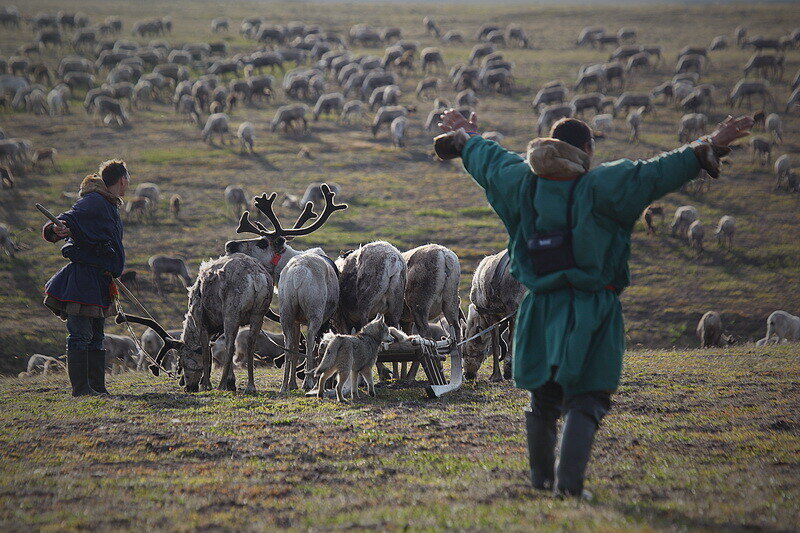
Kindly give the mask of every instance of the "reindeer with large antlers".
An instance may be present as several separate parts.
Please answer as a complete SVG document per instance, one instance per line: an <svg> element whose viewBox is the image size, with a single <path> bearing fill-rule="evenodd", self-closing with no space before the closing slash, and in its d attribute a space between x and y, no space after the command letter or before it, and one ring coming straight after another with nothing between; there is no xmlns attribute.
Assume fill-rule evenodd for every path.
<svg viewBox="0 0 800 533"><path fill-rule="evenodd" d="M150 369L157 376L169 349L176 349L178 356L178 364L183 373L183 383L187 392L210 389L211 356L210 340L225 333L227 354L219 386L220 390L236 390L232 364L236 338L239 327L249 324L252 330L260 332L264 316L268 312L273 292L273 280L265 267L257 260L244 254L230 254L202 264L199 269L197 279L189 291L189 303L180 340L173 338L153 320L122 314L117 317L117 323L128 321L149 326L164 340L164 345ZM245 392L255 392L253 365L253 346L257 336L251 335L246 352L248 371L248 382Z"/></svg>
<svg viewBox="0 0 800 533"><path fill-rule="evenodd" d="M325 324L330 320L337 308L339 300L339 275L335 265L324 253L321 247L299 252L286 243L296 237L308 235L320 229L334 212L345 209L347 205L334 203L335 194L326 183L319 186L325 203L323 211L319 216L313 211L314 203L308 202L292 228L284 229L274 212L273 205L278 194L264 195L255 199L254 204L272 224L274 230L268 230L262 223L250 221L248 211L242 215L237 232L258 234L258 238L230 241L226 245L227 254L243 253L253 257L263 264L277 281L280 304L280 321L284 336L287 355L281 392L297 388L295 375L299 362L295 355L299 350L301 324L307 325L306 339L305 370L314 368L314 348ZM306 372L303 387L306 391L312 389L315 383L312 372ZM303 227L305 223L313 219L313 223Z"/></svg>

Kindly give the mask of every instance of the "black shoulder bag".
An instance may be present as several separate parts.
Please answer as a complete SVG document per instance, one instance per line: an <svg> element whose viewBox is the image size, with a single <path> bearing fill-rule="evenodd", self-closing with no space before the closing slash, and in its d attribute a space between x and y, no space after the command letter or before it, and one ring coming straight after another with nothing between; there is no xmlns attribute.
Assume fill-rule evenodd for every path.
<svg viewBox="0 0 800 533"><path fill-rule="evenodd" d="M579 176L572 182L568 197L566 217L566 230L547 233L537 232L535 226L538 215L535 207L536 185L537 177L533 183L531 195L532 205L532 236L527 243L528 250L533 262L534 273L538 276L543 276L555 272L572 268L576 266L573 250L572 227L572 211L575 189L582 176Z"/></svg>

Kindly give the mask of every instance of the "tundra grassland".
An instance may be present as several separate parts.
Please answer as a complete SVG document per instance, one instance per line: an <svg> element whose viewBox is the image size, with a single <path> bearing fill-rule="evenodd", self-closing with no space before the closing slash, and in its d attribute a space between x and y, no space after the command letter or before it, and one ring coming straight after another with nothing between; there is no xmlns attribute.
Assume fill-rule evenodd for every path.
<svg viewBox="0 0 800 533"><path fill-rule="evenodd" d="M402 78L402 104L419 106L412 118L408 147L393 149L385 129L375 140L364 126L343 126L330 118L311 123L309 134L270 134L268 126L276 107L289 101L280 89L269 104L238 107L231 113L232 129L246 119L256 125L256 156L239 155L238 145L206 146L197 128L175 114L170 104L153 104L149 111L131 111L131 129L112 130L83 113L80 91L72 103L72 114L52 118L0 109L0 125L8 135L29 138L36 147L56 147L60 171L45 166L19 177L16 189L0 191L0 221L9 224L24 250L14 259L0 258L0 366L5 371L19 370L25 354L39 352L55 355L62 352L63 328L40 304L43 284L64 262L57 249L37 236L44 219L31 206L37 200L56 212L67 209L72 201L61 193L75 193L81 179L105 159L122 156L130 165L134 186L145 181L158 183L164 197L156 223L126 223L127 264L145 278L140 299L168 327L179 327L186 305L185 293L175 288L162 301L148 284L147 257L160 252L185 257L194 273L202 260L222 253L224 241L235 237L236 218L224 207L223 190L228 184L242 184L251 195L273 191L300 194L310 181L332 181L342 185L342 197L352 208L333 217L324 229L295 243L300 248L322 246L330 256L375 239L387 239L402 250L433 241L452 248L462 260L462 302L466 302L471 275L481 258L502 248L507 240L501 224L488 206L481 191L456 164L431 161L431 134L421 127L432 103L415 100L413 92L421 73ZM68 4L97 21L116 13L125 22L121 38L132 39L130 30L135 21L154 16L171 16L175 30L164 38L172 43L225 41L232 53L254 50L256 45L238 35L238 24L245 16L260 15L277 24L299 19L345 35L352 24L362 22L378 27L391 23L424 46L437 44L424 35L421 18L428 13L436 18L444 30L459 29L467 36L466 44L442 46L447 66L467 59L476 28L483 22L519 23L531 37L532 50L509 48L502 51L515 65L516 90L511 97L482 93L477 109L482 129L502 131L507 147L523 152L534 134L536 117L529 105L537 90L549 80L560 79L572 86L580 64L606 60L612 49L575 48L574 42L582 26L599 25L612 30L626 25L639 29L638 42L663 47L665 61L654 69L629 76L629 90L648 90L672 76L676 53L686 45L707 45L715 35L731 36L736 25L747 24L751 35L779 36L800 25L800 14L794 5L658 6L472 6L460 8L412 5L352 6L302 4L183 2L85 2ZM777 308L797 314L800 300L800 243L797 218L800 196L773 191L772 168L751 163L747 147L733 154L724 176L704 195L673 193L664 199L668 220L676 205L695 204L707 229L707 251L699 257L663 227L651 238L638 226L632 248L632 286L622 296L630 345L662 347L694 345L694 324L707 309L720 311L728 330L741 341L763 337L767 315ZM657 114L645 117L641 144L629 145L624 117L617 118L617 129L597 144L597 161L648 157L677 146L677 125L681 113L669 105L658 105ZM711 66L702 79L717 86L710 125L729 113L726 97L752 52L735 47L711 53ZM712 229L723 213L737 217L738 232L731 252L715 246ZM7 57L34 37L24 23L22 29L0 31L0 52ZM787 51L784 81L771 84L778 103L787 101L789 81L800 64L800 50ZM798 152L798 111L784 117L787 141L773 149L773 155ZM26 15L63 9L63 3L35 0L20 7ZM184 199L180 221L169 218L167 200L175 192ZM233 21L230 33L212 34L209 20L224 15ZM43 60L52 66L72 49L64 48L44 52ZM303 145L311 151L313 160L296 156ZM382 48L358 49L354 52L382 55ZM296 212L279 208L279 216L292 220ZM452 100L454 93L446 83L442 95Z"/></svg>
<svg viewBox="0 0 800 533"><path fill-rule="evenodd" d="M110 377L114 398L73 400L64 393L68 385L65 376L38 376L27 380L0 377L0 526L4 530L169 530L260 531L284 528L299 530L500 530L505 531L648 530L794 530L800 517L796 503L800 495L799 383L800 357L796 345L766 349L741 347L723 351L634 351L628 354L624 378L612 411L598 433L587 483L596 496L593 504L559 500L529 487L522 410L527 395L508 384L472 383L440 400L426 400L422 388L378 388L377 398L340 405L336 401L277 394L281 376L274 370L257 372L258 396L213 392L187 395L168 381L128 372Z"/></svg>
<svg viewBox="0 0 800 533"><path fill-rule="evenodd" d="M720 310L727 330L741 342L763 337L767 314L780 308L798 315L800 298L799 196L774 191L772 168L751 163L748 149L735 150L723 177L704 195L672 193L663 200L668 219L676 206L695 204L709 234L721 214L735 215L739 229L732 251L717 247L712 236L699 257L662 225L652 238L638 226L632 244L632 286L622 295L630 346L622 388L598 438L589 477L596 504L559 501L528 488L522 411L527 395L507 384L488 384L485 366L476 382L441 400L425 400L422 388L379 388L378 398L347 405L278 394L279 371L257 370L258 396L223 393L183 394L175 383L133 372L109 377L114 399L68 399L65 377L0 378L0 528L129 530L402 529L532 530L797 529L800 371L797 346L693 351L695 323L706 310ZM431 161L431 134L421 127L432 103L415 101L413 91L421 72L402 79L402 104L416 105L407 148L393 149L384 129L375 140L365 125L345 126L324 117L305 134L270 134L269 123L277 106L290 102L280 89L270 103L237 107L231 114L233 129L246 119L256 124L256 155L239 155L237 145L205 146L196 127L176 115L168 102L131 112L131 128L109 129L84 113L80 91L69 115L49 118L0 108L0 126L9 134L58 151L58 169L27 170L12 190L0 190L0 222L8 224L23 249L12 259L0 255L0 372L17 373L30 353L61 354L65 327L41 306L42 285L64 262L56 247L40 240L41 216L31 206L39 201L57 212L67 209L81 179L105 159L118 156L128 161L135 183L156 182L164 195L156 222L126 222L127 263L144 277L138 297L167 328L179 327L187 302L185 291L174 286L160 299L148 279L147 257L161 252L184 257L194 274L202 260L222 254L224 242L235 237L236 220L222 202L228 184L242 184L251 195L273 191L300 194L310 181L336 181L351 209L334 215L324 229L293 244L302 249L320 245L331 255L380 238L404 250L432 241L452 248L462 260L462 303L466 303L471 276L480 259L505 247L505 232L481 192L457 164ZM459 29L468 37L464 45L442 45L447 67L467 59L475 31L483 22L519 23L531 38L532 50L503 49L515 66L516 89L511 97L481 93L477 110L482 129L502 131L508 148L524 151L537 122L529 103L542 85L557 78L572 86L580 64L606 60L612 49L575 48L574 41L583 26L637 27L641 44L662 46L665 62L629 78L630 89L645 91L672 77L677 52L686 45L704 45L744 23L752 35L779 36L800 25L797 5L504 6L388 5L181 1L118 2L32 0L17 6L26 15L63 9L81 10L95 22L119 14L126 40L135 21L156 16L171 16L175 30L164 38L171 43L225 41L233 53L251 51L256 45L237 34L243 17L258 14L275 23L302 20L345 35L353 23L400 26L405 37L436 46L423 32L422 17L432 14L444 30ZM597 161L648 157L677 146L677 124L682 112L660 104L655 115L645 116L639 145L629 145L624 117L597 147ZM729 113L726 97L752 52L733 47L713 54L710 69L701 79L717 86L711 125ZM788 50L784 80L771 85L781 113L800 62L800 50ZM0 31L0 55L8 57L35 35L26 26ZM785 140L772 154L799 152L798 110L784 116ZM210 20L221 15L232 19L230 33L211 34ZM185 203L179 220L169 217L167 199L179 193ZM46 50L42 58L52 67L71 49ZM355 52L382 56L383 48L354 48ZM281 218L292 221L298 212L278 207ZM447 85L441 94L452 100L454 93ZM125 329L109 325L107 331L124 334ZM313 157L297 157L304 146Z"/></svg>

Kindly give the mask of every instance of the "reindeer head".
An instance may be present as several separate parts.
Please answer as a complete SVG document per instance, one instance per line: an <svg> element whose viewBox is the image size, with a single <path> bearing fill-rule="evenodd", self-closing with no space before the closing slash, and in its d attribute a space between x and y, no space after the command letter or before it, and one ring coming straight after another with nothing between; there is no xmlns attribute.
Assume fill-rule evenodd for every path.
<svg viewBox="0 0 800 533"><path fill-rule="evenodd" d="M178 357L178 370L182 375L180 382L187 392L198 392L199 384L203 374L202 347L191 347L180 340L172 338L159 324L152 319L119 313L115 320L117 324L128 322L141 324L149 327L155 331L164 342L164 344L156 357L155 362L149 368L154 375L159 376L166 355L169 350L176 350Z"/></svg>
<svg viewBox="0 0 800 533"><path fill-rule="evenodd" d="M271 223L274 229L271 231L258 221L251 221L249 212L245 211L241 217L237 233L253 233L261 236L256 238L228 241L225 246L226 254L243 253L253 257L265 264L277 265L285 249L287 241L299 236L309 235L323 226L333 212L347 208L347 204L334 204L335 194L325 182L320 187L325 203L322 214L318 216L313 210L313 202L308 202L292 228L284 230L273 209L273 204L277 196L274 192L269 196L265 194L254 199L254 206L264 214ZM316 219L310 226L303 227L303 224L312 219Z"/></svg>
<svg viewBox="0 0 800 533"><path fill-rule="evenodd" d="M464 344L462 351L463 355L464 369L464 375L466 380L474 380L480 367L491 351L492 346L491 341L491 334L487 333ZM470 304L467 319L464 325L464 338L468 338L478 333L485 327L480 319L477 309L474 304Z"/></svg>

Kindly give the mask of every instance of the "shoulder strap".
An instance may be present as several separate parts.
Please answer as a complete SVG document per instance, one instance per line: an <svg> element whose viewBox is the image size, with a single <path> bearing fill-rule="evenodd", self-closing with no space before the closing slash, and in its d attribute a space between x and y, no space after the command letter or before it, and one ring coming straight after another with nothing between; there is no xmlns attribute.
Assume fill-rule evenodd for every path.
<svg viewBox="0 0 800 533"><path fill-rule="evenodd" d="M567 228L571 230L573 228L572 219L572 210L574 202L574 193L578 183L584 175L580 175L572 183L570 189L568 198L567 207L566 218Z"/></svg>
<svg viewBox="0 0 800 533"><path fill-rule="evenodd" d="M567 205L566 208L566 224L567 228L572 229L573 226L572 221L572 210L574 203L574 193L578 183L584 175L580 175L572 181L569 192ZM531 186L531 200L532 228L534 234L536 231L535 226L538 215L535 206L535 201L538 177L534 176L532 185Z"/></svg>

